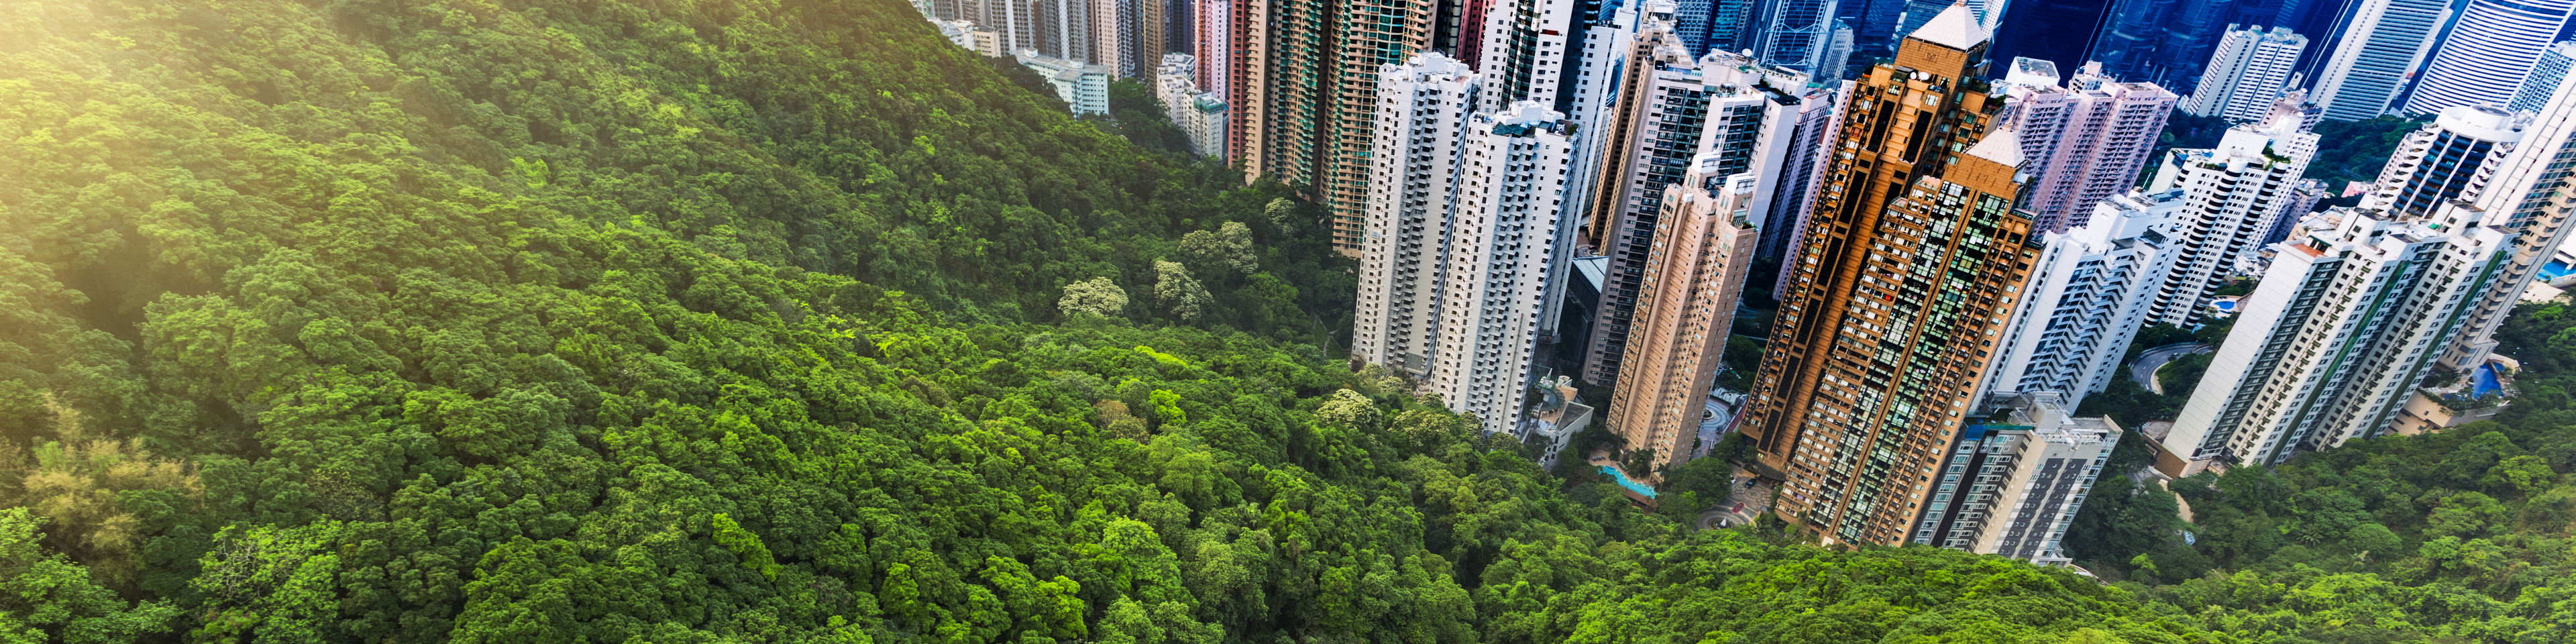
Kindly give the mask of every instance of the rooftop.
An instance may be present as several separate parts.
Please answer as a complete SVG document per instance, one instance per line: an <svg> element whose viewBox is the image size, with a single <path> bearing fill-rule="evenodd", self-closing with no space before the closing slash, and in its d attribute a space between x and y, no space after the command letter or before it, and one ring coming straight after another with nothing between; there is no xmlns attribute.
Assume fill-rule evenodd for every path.
<svg viewBox="0 0 2576 644"><path fill-rule="evenodd" d="M1963 2L1955 2L1925 23L1908 37L1963 51L1988 42L1991 36L1979 25Z"/></svg>

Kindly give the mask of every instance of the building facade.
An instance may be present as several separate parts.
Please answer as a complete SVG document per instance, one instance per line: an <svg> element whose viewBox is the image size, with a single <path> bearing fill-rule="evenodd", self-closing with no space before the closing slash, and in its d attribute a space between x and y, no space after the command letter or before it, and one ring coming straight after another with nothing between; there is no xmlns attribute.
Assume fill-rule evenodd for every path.
<svg viewBox="0 0 2576 644"><path fill-rule="evenodd" d="M1718 372L1758 235L1752 206L1760 178L1752 173L1715 175L1726 163L1717 152L1700 154L1684 181L1667 186L1663 217L1649 251L1628 348L1630 360L1613 393L1606 417L1610 429L1623 437L1630 450L1647 450L1658 472L1641 474L1660 479L1662 472L1681 465L1697 451L1697 431L1704 405Z"/></svg>
<svg viewBox="0 0 2576 644"><path fill-rule="evenodd" d="M2521 129L2528 119L2487 105L2444 107L2435 121L2408 135L2397 146L2371 189L2359 204L2361 208L2383 210L2400 217L2415 218L2429 216L2449 200L2476 200L2522 135Z"/></svg>
<svg viewBox="0 0 2576 644"><path fill-rule="evenodd" d="M2215 464L2258 466L2275 464L2303 451L2326 449L2384 428L2460 323L2459 311L2493 280L2513 235L2499 227L2443 227L2436 218L2401 219L2379 211L2339 208L2308 217L2281 246L2254 291L2242 300L2240 316L2162 443L2159 467L2171 475L2184 476Z"/></svg>
<svg viewBox="0 0 2576 644"><path fill-rule="evenodd" d="M2461 371L2483 364L2496 345L2493 334L2569 234L2568 218L2576 203L2576 135L2576 84L2563 84L2525 128L2522 137L2478 197L2473 208L2443 222L2445 226L2479 225L2502 228L2514 234L2511 254L2490 290L2480 293L2457 337L2442 354L2441 365Z"/></svg>
<svg viewBox="0 0 2576 644"><path fill-rule="evenodd" d="M2075 403L2058 401L2051 391L1989 397L1939 467L1940 481L1908 541L2053 565L2072 563L2062 546L2064 534L2114 448L2122 430L2107 417L2073 417L2069 412Z"/></svg>
<svg viewBox="0 0 2576 644"><path fill-rule="evenodd" d="M2023 170L2032 174L2023 205L2043 230L2059 231L2082 226L2096 204L2133 187L2179 97L2152 83L2117 81L2102 74L2097 66L2088 64L2061 85L2055 66L2047 61L2016 59L2006 77L2004 126L2014 130L2022 144Z"/></svg>
<svg viewBox="0 0 2576 644"><path fill-rule="evenodd" d="M1627 75L1616 113L1603 116L1605 150L1591 197L1584 244L1609 258L1608 280L1582 359L1581 379L1600 386L1616 384L1656 226L1663 210L1664 187L1681 180L1702 150L1717 153L1724 175L1751 171L1773 186L1790 158L1788 147L1799 121L1800 105L1807 78L1798 72L1761 64L1738 54L1715 52L1694 61L1670 30L1670 22L1650 19L1638 34L1629 56L1635 73ZM1751 205L1758 212L1769 212L1775 193L1767 191L1753 195Z"/></svg>
<svg viewBox="0 0 2576 644"><path fill-rule="evenodd" d="M2485 104L2503 104L2511 100L2547 45L2556 41L2571 19L2576 19L2576 0L2466 0L2458 17L2428 61L2405 105L2405 112L2434 115L2449 107Z"/></svg>
<svg viewBox="0 0 2576 644"><path fill-rule="evenodd" d="M2357 0L2339 34L2339 42L2314 75L2314 101L2324 109L2324 118L2343 121L2367 120L2388 112L2401 84L2411 76L2434 46L2439 29L2449 15L2448 0Z"/></svg>
<svg viewBox="0 0 2576 644"><path fill-rule="evenodd" d="M2220 41L2204 73L2202 82L2182 105L2183 111L2198 116L2223 118L2231 122L2256 121L2267 115L2273 102L2286 90L2294 67L2308 46L2308 38L2283 27L2275 27L2267 32L2257 27L2237 28L2232 24Z"/></svg>
<svg viewBox="0 0 2576 644"><path fill-rule="evenodd" d="M1772 0L1760 25L1759 58L1765 62L1806 73L1815 81L1830 81L1840 78L1841 57L1830 57L1838 2L1831 0Z"/></svg>
<svg viewBox="0 0 2576 644"><path fill-rule="evenodd" d="M1017 61L1046 79L1074 114L1108 114L1108 86L1113 70L1106 66L1085 63L1041 54L1034 50L1023 49L1015 54Z"/></svg>
<svg viewBox="0 0 2576 644"><path fill-rule="evenodd" d="M1997 348L1998 315L2016 300L2039 248L2027 216L2015 210L2021 146L2009 130L1991 130L2004 100L1982 78L1988 37L1961 6L1951 7L1905 38L1891 64L1875 65L1849 96L1829 176L1794 261L1782 269L1794 273L1737 429L1753 441L1760 471L1783 482L1773 512L1830 543L1891 544L1906 541L1930 496L1931 472L1955 442Z"/></svg>
<svg viewBox="0 0 2576 644"><path fill-rule="evenodd" d="M1352 361L1385 365L1412 378L1421 393L1439 398L1452 410L1475 415L1487 433L1513 429L1528 392L1540 294L1570 151L1561 115L1535 102L1521 102L1500 114L1473 112L1482 79L1461 62L1431 51L1380 69L1382 108L1368 130L1376 137L1367 239L1361 259Z"/></svg>
<svg viewBox="0 0 2576 644"><path fill-rule="evenodd" d="M2540 112L2576 63L2576 41L2562 41L2544 48L2505 106L2511 112Z"/></svg>
<svg viewBox="0 0 2576 644"><path fill-rule="evenodd" d="M1985 380L1987 393L2056 392L2068 407L2079 406L2086 394L2102 391L2121 373L2125 353L2139 329L2145 326L2155 295L2179 254L2180 215L2185 202L2180 190L2152 194L2135 192L2101 202L2089 224L2063 232L2046 233L2030 279L1998 339L2002 352Z"/></svg>
<svg viewBox="0 0 2576 644"><path fill-rule="evenodd" d="M2226 130L2217 148L2171 150L2150 184L2149 193L2184 190L2180 254L2156 297L2148 322L2188 327L2201 323L2212 292L2223 286L2232 275L2243 273L2291 199L2295 186L2318 147L2318 135L2306 131L2297 92L2276 101L2273 113L2261 122L2241 125ZM2305 213L2285 213L2292 218Z"/></svg>
<svg viewBox="0 0 2576 644"><path fill-rule="evenodd" d="M1188 137L1193 154L1222 160L1226 149L1225 138L1229 133L1227 126L1228 110L1219 93L1202 90L1194 85L1193 79L1203 77L1192 55L1183 53L1165 54L1155 77L1159 98L1163 101L1168 119Z"/></svg>

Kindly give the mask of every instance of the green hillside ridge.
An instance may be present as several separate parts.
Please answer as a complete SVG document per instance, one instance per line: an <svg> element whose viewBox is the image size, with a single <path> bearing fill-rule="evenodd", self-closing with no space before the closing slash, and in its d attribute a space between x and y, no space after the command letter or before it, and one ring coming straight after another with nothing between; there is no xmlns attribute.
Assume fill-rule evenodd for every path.
<svg viewBox="0 0 2576 644"><path fill-rule="evenodd" d="M1565 486L1500 440L1330 356L1354 286L1306 207L1217 166L1144 151L1008 82L892 0L816 3L448 2L0 3L0 642L951 642L958 643L2149 642L2558 641L2576 619L2561 569L2525 567L2513 586L2465 582L2436 547L2429 576L2395 577L2290 564L2160 586L2152 573L2107 586L2064 570L1931 548L1818 549L1763 528L1688 533L1695 493L1645 514L1600 484Z"/></svg>

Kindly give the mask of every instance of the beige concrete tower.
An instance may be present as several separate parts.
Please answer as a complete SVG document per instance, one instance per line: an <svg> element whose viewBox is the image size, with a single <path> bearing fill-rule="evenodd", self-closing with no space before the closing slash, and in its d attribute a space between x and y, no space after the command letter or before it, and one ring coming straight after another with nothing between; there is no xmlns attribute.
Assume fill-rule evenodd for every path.
<svg viewBox="0 0 2576 644"><path fill-rule="evenodd" d="M1749 172L1720 177L1714 172L1726 165L1718 152L1700 154L1685 181L1666 187L1665 214L1649 248L1630 337L1626 370L1615 388L1607 416L1608 426L1625 439L1629 449L1646 449L1658 470L1677 466L1691 457L1704 402L1719 368L1750 261L1760 235L1752 220L1759 175ZM1661 479L1661 472L1639 474Z"/></svg>

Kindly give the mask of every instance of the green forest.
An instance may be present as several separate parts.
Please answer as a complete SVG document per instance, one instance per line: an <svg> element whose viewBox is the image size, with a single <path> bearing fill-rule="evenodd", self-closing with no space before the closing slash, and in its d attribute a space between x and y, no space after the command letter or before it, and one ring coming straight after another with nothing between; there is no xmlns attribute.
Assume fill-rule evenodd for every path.
<svg viewBox="0 0 2576 644"><path fill-rule="evenodd" d="M1690 491L1647 513L1600 484L1566 484L1513 445L1334 357L1355 285L1308 204L1177 151L1155 117L1076 120L984 58L951 46L897 1L691 3L608 0L331 0L252 2L118 1L0 5L0 642L850 642L1228 644L1530 642L2552 642L2576 626L2568 531L2569 411L2516 412L2495 426L2329 453L2259 477L2175 484L2200 515L2197 547L2167 540L2175 497L2125 482L2096 550L2105 578L1933 548L1816 549L1767 527L1691 532L1683 519L1717 500ZM2506 352L2576 356L2576 336L2553 308L2517 317ZM2525 358L2530 411L2568 408L2559 363Z"/></svg>

